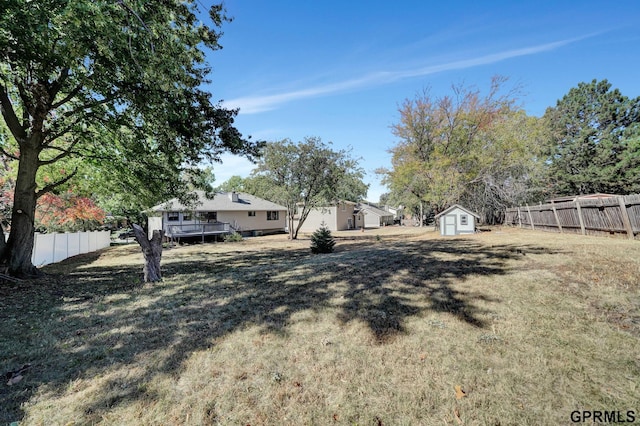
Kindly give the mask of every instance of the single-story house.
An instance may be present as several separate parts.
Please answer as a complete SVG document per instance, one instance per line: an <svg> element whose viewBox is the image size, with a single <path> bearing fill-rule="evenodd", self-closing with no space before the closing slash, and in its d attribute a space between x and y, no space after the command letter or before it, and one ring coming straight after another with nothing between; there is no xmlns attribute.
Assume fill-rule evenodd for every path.
<svg viewBox="0 0 640 426"><path fill-rule="evenodd" d="M313 232L320 228L323 222L330 231L335 231L355 229L354 215L356 207L356 203L348 201L340 201L331 205L312 208L300 229L301 232ZM294 220L294 226L297 226L298 220L302 211L302 206L299 206L297 214Z"/></svg>
<svg viewBox="0 0 640 426"><path fill-rule="evenodd" d="M149 212L148 231L150 235L155 230L163 230L168 238L193 237L224 234L238 232L244 235L256 235L285 232L287 208L277 204L249 194L236 192L220 193L214 194L213 198L207 198L205 191L195 191L196 201L185 205L176 198L151 208Z"/></svg>
<svg viewBox="0 0 640 426"><path fill-rule="evenodd" d="M362 214L356 216L356 228L362 228L363 226L366 228L377 228L394 224L394 214L388 211L383 210L372 205L364 204L359 204L357 211Z"/></svg>
<svg viewBox="0 0 640 426"><path fill-rule="evenodd" d="M440 230L440 234L444 236L451 236L463 234L471 234L475 232L476 220L480 220L480 216L477 214L457 204L454 204L440 213L433 218L438 222Z"/></svg>

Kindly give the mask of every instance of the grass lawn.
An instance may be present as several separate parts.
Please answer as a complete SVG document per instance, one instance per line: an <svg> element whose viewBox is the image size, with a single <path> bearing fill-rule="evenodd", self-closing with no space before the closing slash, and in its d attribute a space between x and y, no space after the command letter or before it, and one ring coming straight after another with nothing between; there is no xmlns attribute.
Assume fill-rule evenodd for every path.
<svg viewBox="0 0 640 426"><path fill-rule="evenodd" d="M290 242L285 236L258 237L235 243L199 244L164 250L162 283L141 285L142 254L136 245L114 247L43 268L50 275L36 282L0 284L0 425L20 421L20 425L151 424L298 425L535 425L570 424L573 410L619 411L624 420L630 409L640 423L640 241L502 229L464 237L445 238L418 228L389 227L378 231L333 233L338 237L335 254L311 255L308 238ZM27 364L21 380L9 385L5 374Z"/></svg>

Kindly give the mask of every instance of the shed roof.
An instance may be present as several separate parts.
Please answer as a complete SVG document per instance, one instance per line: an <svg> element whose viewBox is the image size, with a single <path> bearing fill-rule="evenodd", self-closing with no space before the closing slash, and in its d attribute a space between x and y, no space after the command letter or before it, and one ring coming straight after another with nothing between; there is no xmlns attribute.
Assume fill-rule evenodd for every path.
<svg viewBox="0 0 640 426"><path fill-rule="evenodd" d="M173 211L193 211L197 212L208 211L277 211L287 210L285 207L272 202L247 193L237 193L237 201L233 201L232 193L215 193L213 198L207 198L205 191L193 191L198 198L194 205L185 205L176 198L160 204L149 209L156 212Z"/></svg>
<svg viewBox="0 0 640 426"><path fill-rule="evenodd" d="M445 215L457 208L458 208L471 215L478 219L480 219L480 217L477 213L473 212L466 208L458 204L454 204L448 208L433 217L436 218Z"/></svg>

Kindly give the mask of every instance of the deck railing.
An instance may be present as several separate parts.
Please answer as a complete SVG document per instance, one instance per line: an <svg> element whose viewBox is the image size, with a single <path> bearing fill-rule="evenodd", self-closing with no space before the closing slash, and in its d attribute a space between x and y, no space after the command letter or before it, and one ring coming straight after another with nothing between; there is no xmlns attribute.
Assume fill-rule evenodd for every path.
<svg viewBox="0 0 640 426"><path fill-rule="evenodd" d="M231 225L226 222L218 222L214 223L187 224L173 225L169 225L167 228L167 236L171 238L175 238L191 236L202 236L203 238L208 235L227 234L232 232Z"/></svg>

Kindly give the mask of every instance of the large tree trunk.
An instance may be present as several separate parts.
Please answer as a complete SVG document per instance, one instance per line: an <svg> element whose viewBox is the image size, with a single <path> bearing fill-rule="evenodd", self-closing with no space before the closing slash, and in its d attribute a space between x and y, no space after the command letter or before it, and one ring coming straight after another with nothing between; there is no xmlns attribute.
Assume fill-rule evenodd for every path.
<svg viewBox="0 0 640 426"><path fill-rule="evenodd" d="M36 175L38 168L38 152L36 148L23 146L20 153L18 173L16 180L11 222L11 231L5 249L4 257L8 262L10 274L17 277L31 277L41 275L40 271L32 264L32 256L34 245L34 236L35 230L34 223L37 197L36 190Z"/></svg>
<svg viewBox="0 0 640 426"><path fill-rule="evenodd" d="M296 214L292 214L290 209L288 209L287 213L288 231L289 235L288 236L289 239L293 239L294 233L294 215Z"/></svg>
<svg viewBox="0 0 640 426"><path fill-rule="evenodd" d="M135 223L133 227L137 240L141 247L145 261L145 264L143 269L144 275L144 282L157 282L162 280L160 265L162 250L162 245L163 231L155 230L150 241L144 229Z"/></svg>

